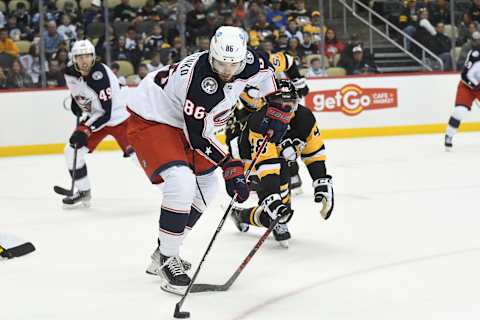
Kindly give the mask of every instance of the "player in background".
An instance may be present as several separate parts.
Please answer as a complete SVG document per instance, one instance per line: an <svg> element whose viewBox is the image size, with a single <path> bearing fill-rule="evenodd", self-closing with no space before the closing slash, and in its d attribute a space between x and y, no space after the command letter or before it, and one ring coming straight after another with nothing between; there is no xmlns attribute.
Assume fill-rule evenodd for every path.
<svg viewBox="0 0 480 320"><path fill-rule="evenodd" d="M218 28L210 43L210 50L193 54L174 64L148 74L140 83L133 93L132 100L128 105L132 115L128 121L128 137L145 172L153 184L163 183L163 198L160 212L159 225L158 248L152 256L152 264L146 272L157 274L161 277L161 289L176 294L183 294L191 280L186 272L184 263L180 256L180 248L184 239L213 199L217 191L217 180L213 171L218 167L222 168L227 192L232 198L236 193L238 202L243 202L248 198L249 190L244 174L242 161L233 157L224 150L224 146L218 141L214 133L224 126L231 114L240 94L248 84L258 87L261 97L276 91L275 75L269 63L247 47L247 34L242 28L223 26ZM273 112L266 120L266 130L274 130L279 120Z"/></svg>
<svg viewBox="0 0 480 320"><path fill-rule="evenodd" d="M293 85L289 80L280 80L279 85L280 91L275 95L269 96L267 102L269 106L282 104L284 109L290 108L291 119L286 123L285 134L280 141L273 141L268 144L266 150L261 155L255 167L260 180L257 193L259 199L258 206L251 208L244 208L234 207L231 215L238 229L243 232L248 231L250 225L268 227L278 214L275 210L280 210L285 218L281 220L273 229L274 238L284 247L288 247L288 241L291 237L287 224L293 213L291 206L289 183L289 169L287 165L288 161L295 161L299 155L306 166L313 181L314 193L314 201L322 204L321 214L324 219L328 219L333 210L334 198L331 176L327 174L325 146L320 134L314 115L308 108L298 104L299 98ZM242 159L251 159L257 148L263 141L261 131L264 107L251 115L242 131L240 138L231 141L231 149L233 153L238 152Z"/></svg>
<svg viewBox="0 0 480 320"><path fill-rule="evenodd" d="M68 196L63 199L64 206L72 206L81 203L87 206L91 198L91 188L88 176L85 155L94 151L98 144L108 135L113 136L123 151L125 158L133 154L133 149L127 140L127 120L129 116L117 78L108 66L96 62L95 48L89 40L81 40L74 43L71 50L71 59L65 71L66 84L71 94L71 110L80 120L65 147L64 152L69 172L72 176L75 150L77 147L77 154L74 187L75 191L72 196Z"/></svg>
<svg viewBox="0 0 480 320"><path fill-rule="evenodd" d="M475 99L480 99L480 40L473 38L472 43L472 50L468 53L457 89L457 91L454 110L448 122L448 125L446 130L444 143L446 151L451 151L453 144L453 138L457 131L461 123L471 109Z"/></svg>
<svg viewBox="0 0 480 320"><path fill-rule="evenodd" d="M299 72L298 67L293 57L285 52L281 52L272 53L273 45L271 41L267 40L262 42L262 50L259 51L260 54L265 56L272 65L278 78L282 78L286 77L291 80L295 87L300 98L305 97L309 91L305 78ZM241 126L246 120L250 113L259 109L265 104L265 100L258 96L258 91L255 87L247 86L245 90L240 96L241 104L237 104L237 110L235 110L235 119L231 122L227 128L227 143L231 137L237 136ZM301 192L302 181L298 173L299 167L297 161L289 161L288 166L290 178L290 188ZM256 187L258 183L258 177L252 175L250 179L252 184L252 189L256 191ZM236 125L232 126L233 122Z"/></svg>

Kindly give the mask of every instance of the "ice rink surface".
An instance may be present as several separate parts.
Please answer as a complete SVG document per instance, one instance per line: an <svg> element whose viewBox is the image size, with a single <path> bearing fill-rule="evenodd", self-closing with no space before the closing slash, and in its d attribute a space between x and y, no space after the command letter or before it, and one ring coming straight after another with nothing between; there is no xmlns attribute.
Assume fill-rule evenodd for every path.
<svg viewBox="0 0 480 320"><path fill-rule="evenodd" d="M191 312L191 319L239 320L244 319L275 320L282 319L377 319L381 320L408 319L480 319L480 133L458 134L454 140L454 153L443 152L443 135L431 135L327 141L328 167L334 178L335 209L331 219L323 221L313 201L311 183L305 167L301 165L304 193L293 199L294 216L290 224L292 238L289 249L281 249L272 238L267 241L228 292L191 294L182 308ZM17 320L31 319L66 320L84 319L147 320L171 319L178 297L161 291L158 278L144 274L157 234L159 209L161 198L159 191L150 185L139 168L121 157L120 152L98 152L88 158L93 197L91 208L66 211L61 208L61 197L53 193L52 185L70 186L63 157L59 155L0 159L0 231L12 233L33 242L38 251L22 258L0 261L0 319ZM229 277L257 240L263 229L255 229L246 234L238 233L229 219L218 238L199 277L199 282L222 283ZM219 205L229 203L223 188L214 203L201 219L182 248L182 255L196 266L223 213Z"/></svg>

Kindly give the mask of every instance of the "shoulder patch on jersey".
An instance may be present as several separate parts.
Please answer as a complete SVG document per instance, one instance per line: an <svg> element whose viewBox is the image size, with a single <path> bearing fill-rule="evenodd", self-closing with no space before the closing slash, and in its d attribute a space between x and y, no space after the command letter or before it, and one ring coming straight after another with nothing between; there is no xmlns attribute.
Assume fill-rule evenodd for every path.
<svg viewBox="0 0 480 320"><path fill-rule="evenodd" d="M92 79L95 80L99 80L103 78L103 75L101 71L95 71L92 75Z"/></svg>
<svg viewBox="0 0 480 320"><path fill-rule="evenodd" d="M216 80L212 77L207 77L202 80L201 85L202 90L208 94L214 94L218 89L218 84Z"/></svg>
<svg viewBox="0 0 480 320"><path fill-rule="evenodd" d="M248 51L247 52L246 59L246 63L249 64L253 64L254 62L254 57L252 52Z"/></svg>

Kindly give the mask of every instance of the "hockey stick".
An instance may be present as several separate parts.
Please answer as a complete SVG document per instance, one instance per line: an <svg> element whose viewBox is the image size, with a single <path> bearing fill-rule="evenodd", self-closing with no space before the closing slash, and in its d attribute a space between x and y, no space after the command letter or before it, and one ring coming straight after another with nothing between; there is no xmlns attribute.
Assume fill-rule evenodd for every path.
<svg viewBox="0 0 480 320"><path fill-rule="evenodd" d="M74 149L73 167L72 170L72 178L71 189L69 190L59 186L54 186L54 192L61 195L66 196L72 196L74 193L75 180L76 172L77 157L78 151L78 146L76 145L75 144ZM77 128L78 126L80 121L80 117L78 116L77 115L76 122Z"/></svg>
<svg viewBox="0 0 480 320"><path fill-rule="evenodd" d="M199 292L216 291L227 291L235 281L244 269L249 262L253 257L264 242L268 237L277 223L278 223L282 216L278 216L270 225L251 250L239 266L227 281L223 284L218 285L212 284L194 284L192 287L191 292L195 293Z"/></svg>
<svg viewBox="0 0 480 320"><path fill-rule="evenodd" d="M208 254L217 236L221 230L237 198L237 193L231 200L224 214L219 223L215 232L212 237L204 254L190 282L190 283L182 297L178 303L176 303L174 314L174 318L190 318L190 313L186 311L180 311L181 308L187 296L191 290L194 282L195 281ZM252 170L260 155L265 148L271 137L271 134L267 134L264 138L264 140L260 147L257 151L245 174L247 180Z"/></svg>

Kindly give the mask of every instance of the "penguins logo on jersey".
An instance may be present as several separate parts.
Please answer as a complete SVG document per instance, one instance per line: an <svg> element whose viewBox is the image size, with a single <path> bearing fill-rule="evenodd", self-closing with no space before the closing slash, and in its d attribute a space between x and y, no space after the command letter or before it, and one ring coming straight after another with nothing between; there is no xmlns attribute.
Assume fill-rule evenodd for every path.
<svg viewBox="0 0 480 320"><path fill-rule="evenodd" d="M249 64L253 64L254 62L254 58L253 54L249 51L247 53L246 59L246 63Z"/></svg>
<svg viewBox="0 0 480 320"><path fill-rule="evenodd" d="M79 107L85 112L90 112L92 111L92 107L91 105L92 103L91 99L88 98L80 95L78 95L74 97L74 98Z"/></svg>
<svg viewBox="0 0 480 320"><path fill-rule="evenodd" d="M205 92L208 94L213 94L217 91L218 87L218 83L217 82L214 78L210 77L206 77L208 78L203 79L201 83L201 86L204 92Z"/></svg>
<svg viewBox="0 0 480 320"><path fill-rule="evenodd" d="M95 80L99 80L103 78L103 76L102 72L98 71L97 71L92 74L92 78Z"/></svg>

